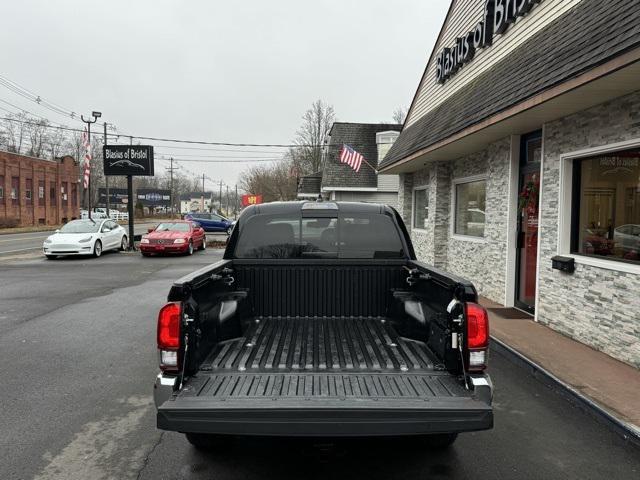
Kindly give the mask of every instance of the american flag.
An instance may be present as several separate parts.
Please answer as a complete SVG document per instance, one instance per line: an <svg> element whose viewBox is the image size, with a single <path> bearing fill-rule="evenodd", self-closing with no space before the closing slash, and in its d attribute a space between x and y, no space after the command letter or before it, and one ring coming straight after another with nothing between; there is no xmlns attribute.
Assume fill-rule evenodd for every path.
<svg viewBox="0 0 640 480"><path fill-rule="evenodd" d="M362 155L349 146L344 144L340 154L340 162L348 164L355 172L359 172L361 166L364 159Z"/></svg>
<svg viewBox="0 0 640 480"><path fill-rule="evenodd" d="M84 189L87 189L89 185L90 171L91 151L89 139L87 129L85 128L82 134L82 143L85 149L85 155L83 164L84 168L83 185Z"/></svg>

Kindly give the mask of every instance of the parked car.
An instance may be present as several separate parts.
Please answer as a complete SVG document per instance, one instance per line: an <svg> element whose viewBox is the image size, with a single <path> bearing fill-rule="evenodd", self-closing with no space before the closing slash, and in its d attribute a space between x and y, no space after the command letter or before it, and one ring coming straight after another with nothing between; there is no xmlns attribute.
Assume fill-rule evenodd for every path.
<svg viewBox="0 0 640 480"><path fill-rule="evenodd" d="M493 426L492 383L486 372L489 338L488 313L478 303L477 291L470 282L417 261L410 238L400 216L390 207L376 204L319 202L286 202L247 207L242 213L227 244L223 260L177 280L169 291L168 303L159 310L157 336L160 365L154 391L158 428L183 433L195 447L207 449L225 442L225 435L357 436L404 435L425 435L429 446L448 447L459 433L489 429Z"/></svg>
<svg viewBox="0 0 640 480"><path fill-rule="evenodd" d="M148 234L142 237L139 247L143 256L148 256L155 254L178 253L192 255L195 249L206 250L206 234L202 227L196 222L179 220L160 223L157 227L149 229Z"/></svg>
<svg viewBox="0 0 640 480"><path fill-rule="evenodd" d="M109 219L94 219L74 220L66 224L43 242L43 252L48 259L54 259L59 256L74 255L92 255L98 258L104 251L117 249L124 250L128 247L128 240L126 230L115 222Z"/></svg>
<svg viewBox="0 0 640 480"><path fill-rule="evenodd" d="M614 229L613 237L615 246L621 250L623 258L631 260L638 260L640 257L640 225L634 224L629 224L620 226Z"/></svg>
<svg viewBox="0 0 640 480"><path fill-rule="evenodd" d="M203 227L206 232L224 232L230 235L235 222L228 219L220 215L212 213L189 213L184 215L184 219L196 221Z"/></svg>
<svg viewBox="0 0 640 480"><path fill-rule="evenodd" d="M106 219L108 218L106 214L106 213L99 211L92 211L91 215L91 219L96 220L101 220ZM80 219L89 219L89 214L88 210L81 210L80 213Z"/></svg>

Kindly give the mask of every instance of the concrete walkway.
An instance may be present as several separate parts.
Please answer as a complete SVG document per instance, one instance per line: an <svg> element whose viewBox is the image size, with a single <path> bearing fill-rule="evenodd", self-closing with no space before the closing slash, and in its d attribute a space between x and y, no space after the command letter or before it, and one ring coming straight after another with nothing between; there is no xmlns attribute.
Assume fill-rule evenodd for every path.
<svg viewBox="0 0 640 480"><path fill-rule="evenodd" d="M491 335L590 399L636 431L640 433L640 370L618 361L607 355L569 338L531 319L510 319L507 310L505 315L500 311L489 311ZM487 308L499 308L503 306L482 298L479 302Z"/></svg>

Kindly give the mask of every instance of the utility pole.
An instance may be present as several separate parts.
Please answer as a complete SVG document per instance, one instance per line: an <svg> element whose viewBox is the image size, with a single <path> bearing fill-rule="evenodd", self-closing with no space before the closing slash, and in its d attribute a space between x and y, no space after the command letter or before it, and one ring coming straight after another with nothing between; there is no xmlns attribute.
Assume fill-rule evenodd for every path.
<svg viewBox="0 0 640 480"><path fill-rule="evenodd" d="M205 212L205 175L203 172L202 177L202 186L201 205L201 211L204 212Z"/></svg>
<svg viewBox="0 0 640 480"><path fill-rule="evenodd" d="M174 158L170 156L170 167L165 169L170 172L170 198L171 210L172 218L175 211L175 202L174 193L173 178L173 174L174 170L176 170L179 168L173 166L174 162Z"/></svg>
<svg viewBox="0 0 640 480"><path fill-rule="evenodd" d="M229 187L230 186L226 185L226 215L225 215L228 219L229 213Z"/></svg>
<svg viewBox="0 0 640 480"><path fill-rule="evenodd" d="M237 219L238 203L238 192L237 183L235 186L235 198L234 215L234 219L238 220Z"/></svg>
<svg viewBox="0 0 640 480"><path fill-rule="evenodd" d="M81 121L87 124L87 142L90 150L91 146L91 124L96 123L97 119L101 117L101 112L92 111L93 120L85 120L83 115L81 115ZM88 214L88 218L91 219L91 175L89 175L88 183L86 191L87 197Z"/></svg>
<svg viewBox="0 0 640 480"><path fill-rule="evenodd" d="M105 175L106 197L106 213L108 218L110 218L110 202L109 181L109 176ZM103 126L104 126L104 146L108 145L107 144L107 123L105 122Z"/></svg>
<svg viewBox="0 0 640 480"><path fill-rule="evenodd" d="M219 193L219 212L217 213L221 214L222 210L222 180L220 180Z"/></svg>

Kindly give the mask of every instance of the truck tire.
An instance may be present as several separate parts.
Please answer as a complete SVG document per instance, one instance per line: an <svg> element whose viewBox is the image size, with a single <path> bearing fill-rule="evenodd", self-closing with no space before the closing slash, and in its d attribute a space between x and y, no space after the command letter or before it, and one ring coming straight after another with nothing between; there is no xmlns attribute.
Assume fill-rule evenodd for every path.
<svg viewBox="0 0 640 480"><path fill-rule="evenodd" d="M185 433L187 441L197 449L204 452L219 451L227 448L231 445L232 437L228 436L211 434L189 433Z"/></svg>
<svg viewBox="0 0 640 480"><path fill-rule="evenodd" d="M123 235L120 246L120 251L126 251L128 247L128 240L126 235Z"/></svg>
<svg viewBox="0 0 640 480"><path fill-rule="evenodd" d="M422 441L425 447L431 450L443 450L448 448L454 443L457 438L458 434L456 433L445 433L443 434L438 434L426 435L422 437Z"/></svg>

